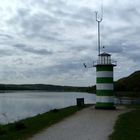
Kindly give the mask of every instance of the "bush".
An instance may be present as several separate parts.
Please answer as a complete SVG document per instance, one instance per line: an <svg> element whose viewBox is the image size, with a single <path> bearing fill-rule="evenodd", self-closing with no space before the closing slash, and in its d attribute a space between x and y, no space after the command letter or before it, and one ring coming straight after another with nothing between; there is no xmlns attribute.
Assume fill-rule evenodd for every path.
<svg viewBox="0 0 140 140"><path fill-rule="evenodd" d="M14 129L17 130L21 130L26 129L26 128L25 124L21 122L18 122L14 124Z"/></svg>

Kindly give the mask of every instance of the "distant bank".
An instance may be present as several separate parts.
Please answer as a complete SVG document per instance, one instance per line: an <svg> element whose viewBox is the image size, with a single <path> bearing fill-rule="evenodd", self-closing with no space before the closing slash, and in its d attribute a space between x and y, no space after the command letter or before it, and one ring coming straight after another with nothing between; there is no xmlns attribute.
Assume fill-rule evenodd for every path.
<svg viewBox="0 0 140 140"><path fill-rule="evenodd" d="M3 92L7 90L39 90L50 91L48 92L52 91L55 92L53 91L62 92L90 92L90 93L94 92L93 88L95 87L82 87L66 86L54 85L38 84L20 84L22 85L16 84L0 84L0 90Z"/></svg>

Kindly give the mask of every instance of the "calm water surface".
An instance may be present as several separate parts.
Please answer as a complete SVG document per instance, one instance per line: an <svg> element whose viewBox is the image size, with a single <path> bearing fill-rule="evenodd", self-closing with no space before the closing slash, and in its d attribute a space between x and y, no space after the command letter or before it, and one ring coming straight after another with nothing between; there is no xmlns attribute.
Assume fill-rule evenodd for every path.
<svg viewBox="0 0 140 140"><path fill-rule="evenodd" d="M95 103L95 95L93 94L84 93L72 92L44 92L36 91L30 92L32 91L27 92L20 91L16 92L2 93L0 95L0 123L7 123L22 119L31 116L33 116L40 113L46 112L52 109L57 108L61 108L73 105L76 105L76 98L85 98L85 103Z"/></svg>

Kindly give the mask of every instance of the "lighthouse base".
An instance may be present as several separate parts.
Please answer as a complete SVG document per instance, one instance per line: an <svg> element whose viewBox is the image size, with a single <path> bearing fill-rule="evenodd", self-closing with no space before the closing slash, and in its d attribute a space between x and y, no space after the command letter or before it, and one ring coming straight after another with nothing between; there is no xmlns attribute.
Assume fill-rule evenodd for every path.
<svg viewBox="0 0 140 140"><path fill-rule="evenodd" d="M106 104L99 103L95 104L95 109L100 109L111 110L115 110L116 109L116 105L115 107L114 103L110 104Z"/></svg>
<svg viewBox="0 0 140 140"><path fill-rule="evenodd" d="M95 106L95 109L99 109L108 110L115 110L116 108L116 106L107 107L105 106L106 107L101 106L103 107L99 106Z"/></svg>

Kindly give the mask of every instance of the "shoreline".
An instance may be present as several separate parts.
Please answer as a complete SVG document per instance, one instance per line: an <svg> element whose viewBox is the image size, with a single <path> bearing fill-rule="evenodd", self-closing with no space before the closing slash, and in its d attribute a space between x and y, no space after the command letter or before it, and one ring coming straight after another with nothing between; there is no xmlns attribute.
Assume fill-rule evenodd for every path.
<svg viewBox="0 0 140 140"><path fill-rule="evenodd" d="M48 112L41 114L39 114L33 117L28 118L12 123L6 124L4 125L0 124L0 140L24 140L39 132L43 131L42 130L47 128L54 124L58 123L59 122L65 118L66 118L74 114L78 111L79 111L84 108L89 106L90 105L85 105L85 107L82 107L72 106L60 109L54 109Z"/></svg>

